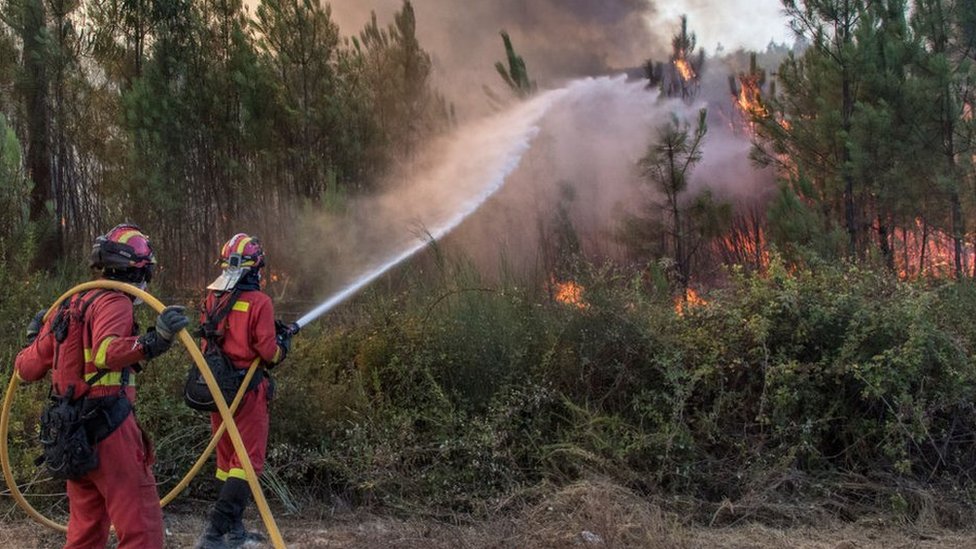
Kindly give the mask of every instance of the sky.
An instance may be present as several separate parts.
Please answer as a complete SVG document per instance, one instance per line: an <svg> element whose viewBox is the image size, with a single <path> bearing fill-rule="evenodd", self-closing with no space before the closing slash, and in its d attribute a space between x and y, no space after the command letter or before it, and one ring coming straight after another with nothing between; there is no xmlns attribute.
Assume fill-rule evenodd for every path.
<svg viewBox="0 0 976 549"><path fill-rule="evenodd" d="M717 44L721 43L727 51L741 47L747 49L764 49L771 40L781 43L792 43L793 36L782 13L782 4L780 0L661 0L656 3L657 19L663 21L678 20L681 14L688 14L690 22L697 32L700 44L710 53L714 53Z"/></svg>

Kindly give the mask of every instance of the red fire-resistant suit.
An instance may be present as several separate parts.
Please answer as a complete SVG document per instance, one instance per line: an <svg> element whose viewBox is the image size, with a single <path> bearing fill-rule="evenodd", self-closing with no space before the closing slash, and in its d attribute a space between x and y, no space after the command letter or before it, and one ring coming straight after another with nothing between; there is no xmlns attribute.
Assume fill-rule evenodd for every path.
<svg viewBox="0 0 976 549"><path fill-rule="evenodd" d="M273 305L269 296L259 290L241 291L219 330L223 335L222 350L237 369L247 369L255 359L260 358L265 364L276 365L283 357L283 350L277 345ZM256 474L260 475L263 470L266 454L269 425L268 402L269 380L265 377L254 390L247 391L234 416L239 431ZM246 481L246 476L229 436L225 433L217 444L217 479L224 480L235 477ZM204 310L212 311L220 307L222 299L230 299L234 294L210 292L206 300ZM211 413L212 432L217 430L223 421L218 413ZM203 341L204 352L207 343Z"/></svg>
<svg viewBox="0 0 976 549"><path fill-rule="evenodd" d="M154 458L151 445L136 422L134 415L130 414L118 428L98 444L99 467L80 479L66 481L70 512L65 549L103 549L107 542L110 525L114 525L119 539L118 549L161 549L163 545L163 523L157 488L151 468ZM53 367L52 381L54 393L62 396L72 384L75 397L85 395L92 398L119 394L124 369L146 358L134 332L133 303L127 295L112 290L96 294L78 294L72 297L72 307L83 299L91 299L83 318L84 364L78 364L76 356L55 352L57 344L48 319L33 343L18 353L15 364L16 375L25 381L38 381ZM110 370L88 390L81 378L89 379L102 368ZM135 393L133 376L129 371L125 395L134 403Z"/></svg>

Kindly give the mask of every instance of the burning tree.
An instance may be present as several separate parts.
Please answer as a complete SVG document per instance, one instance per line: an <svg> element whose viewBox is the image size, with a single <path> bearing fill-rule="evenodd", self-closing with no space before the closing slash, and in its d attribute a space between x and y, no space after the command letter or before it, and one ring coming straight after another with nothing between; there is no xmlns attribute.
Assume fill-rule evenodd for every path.
<svg viewBox="0 0 976 549"><path fill-rule="evenodd" d="M699 89L701 73L704 65L704 50L696 51L696 34L688 32L687 23L687 16L683 15L681 19L681 31L672 37L672 53L668 63L656 62L650 59L645 62L644 68L646 77L649 81L648 87L659 87L662 93L669 97L680 97L688 102L697 95Z"/></svg>
<svg viewBox="0 0 976 549"><path fill-rule="evenodd" d="M729 76L729 82L732 101L744 122L751 129L755 119L767 116L768 112L764 104L764 97L767 93L771 96L775 94L775 83L771 81L768 92L763 91L767 81L766 71L758 67L756 53L752 52L750 56L750 65L748 71Z"/></svg>

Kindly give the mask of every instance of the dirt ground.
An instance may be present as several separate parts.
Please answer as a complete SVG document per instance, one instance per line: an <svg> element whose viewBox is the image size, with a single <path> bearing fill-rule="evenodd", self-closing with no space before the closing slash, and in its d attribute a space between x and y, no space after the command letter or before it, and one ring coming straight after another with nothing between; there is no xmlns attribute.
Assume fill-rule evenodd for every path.
<svg viewBox="0 0 976 549"><path fill-rule="evenodd" d="M360 510L336 512L332 509L305 507L299 517L280 514L275 518L289 549L347 548L462 549L533 549L570 547L676 549L771 549L776 548L853 549L976 548L976 528L958 531L924 528L877 518L778 528L753 522L724 527L695 524L674 513L664 512L657 506L615 485L596 483L585 483L565 488L540 503L500 514L495 518L461 524L422 518L406 518ZM16 508L0 514L0 548L20 549L61 548L64 537L28 521ZM166 549L192 548L202 529L207 508L205 502L182 503L166 510ZM251 509L248 518L252 527L260 528L260 519Z"/></svg>
<svg viewBox="0 0 976 549"><path fill-rule="evenodd" d="M355 516L332 521L313 522L279 519L279 525L288 547L292 549L345 548L485 548L536 548L585 547L604 548L641 547L689 549L693 548L740 549L804 548L813 549L857 549L976 548L976 532L914 532L906 530L846 525L824 528L779 529L753 525L730 528L690 528L659 539L647 540L647 545L613 539L597 529L570 529L547 536L527 536L523 533L499 529L497 524L457 527L423 521L409 521L373 516ZM12 549L61 548L63 536L43 531L42 527L22 521L1 523L0 547ZM179 517L180 529L168 528L166 549L192 548L203 522L193 517Z"/></svg>

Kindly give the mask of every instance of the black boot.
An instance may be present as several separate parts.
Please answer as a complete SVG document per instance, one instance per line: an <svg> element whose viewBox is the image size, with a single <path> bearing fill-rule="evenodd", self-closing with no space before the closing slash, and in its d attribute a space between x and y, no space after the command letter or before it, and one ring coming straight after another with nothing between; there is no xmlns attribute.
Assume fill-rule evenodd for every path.
<svg viewBox="0 0 976 549"><path fill-rule="evenodd" d="M194 549L227 549L227 545L224 540L224 533L223 533L210 522Z"/></svg>
<svg viewBox="0 0 976 549"><path fill-rule="evenodd" d="M265 536L259 532L246 530L242 520L240 523L236 524L226 536L228 549L235 549L254 546L259 544L263 544L268 540Z"/></svg>
<svg viewBox="0 0 976 549"><path fill-rule="evenodd" d="M235 503L230 528L226 536L227 545L228 549L235 549L257 545L265 542L266 538L261 533L248 531L245 527L243 521L243 513L252 496L249 485L245 480L230 477L225 483L226 490Z"/></svg>
<svg viewBox="0 0 976 549"><path fill-rule="evenodd" d="M246 481L232 478L224 482L217 500L210 514L210 521L203 535L197 544L196 549L226 549L230 548L223 538L229 532L242 514L247 501L247 492L241 492L240 486L241 482L246 491L248 487Z"/></svg>

